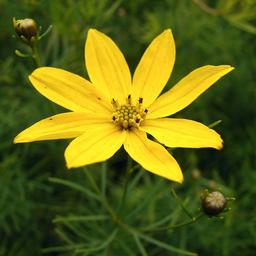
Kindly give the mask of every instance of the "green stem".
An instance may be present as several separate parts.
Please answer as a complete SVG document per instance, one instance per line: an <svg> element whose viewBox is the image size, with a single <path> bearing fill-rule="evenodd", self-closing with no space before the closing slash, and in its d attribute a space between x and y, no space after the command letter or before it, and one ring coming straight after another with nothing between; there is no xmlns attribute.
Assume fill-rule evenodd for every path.
<svg viewBox="0 0 256 256"><path fill-rule="evenodd" d="M95 180L91 174L90 170L85 170L85 174L94 190L97 192L103 205L109 213L114 223L115 221L116 223L116 219L118 219L118 218L115 212L109 204L106 198L101 192L98 186L95 181Z"/></svg>
<svg viewBox="0 0 256 256"><path fill-rule="evenodd" d="M106 161L102 163L101 170L101 192L104 197L106 196L106 186L107 170L107 163Z"/></svg>
<svg viewBox="0 0 256 256"><path fill-rule="evenodd" d="M41 63L40 56L38 50L37 43L33 43L30 45L32 52L32 57L34 61L36 66L38 67L42 66Z"/></svg>
<svg viewBox="0 0 256 256"><path fill-rule="evenodd" d="M81 222L98 221L104 221L109 219L109 216L107 215L91 215L87 216L76 216L60 217L55 217L57 218L53 219L53 223L64 222L62 223L69 222Z"/></svg>
<svg viewBox="0 0 256 256"><path fill-rule="evenodd" d="M216 126L222 122L222 120L218 120L208 125L209 128L212 128Z"/></svg>
<svg viewBox="0 0 256 256"><path fill-rule="evenodd" d="M191 219L193 219L193 217L191 213L187 210L182 201L178 196L175 191L174 188L171 188L171 191L176 201L180 206L187 216Z"/></svg>
<svg viewBox="0 0 256 256"><path fill-rule="evenodd" d="M177 248L169 244L167 244L163 242L153 238L147 235L141 233L137 233L138 236L142 239L146 241L159 247L159 248L163 248L171 252L174 252L176 256L178 254L192 256L197 256L197 254L192 252L187 251L182 249Z"/></svg>
<svg viewBox="0 0 256 256"><path fill-rule="evenodd" d="M145 209L153 196L155 195L162 185L162 180L160 179L159 178L157 182L147 194L144 198L144 199L140 204L128 214L127 213L126 219L132 219L132 217L137 215L137 214Z"/></svg>
<svg viewBox="0 0 256 256"><path fill-rule="evenodd" d="M116 213L109 204L105 197L101 194L101 192L96 183L93 177L89 171L85 171L86 175L94 189L96 190L100 197L103 205L105 206L111 217L113 222L114 223L121 228L122 228L127 232L133 235L136 234L135 236L158 246L165 249L179 254L186 255L196 255L196 254L179 249L175 247L152 238L149 236L140 232L141 231L137 229L133 227L132 227L121 220ZM93 250L97 251L105 247L112 242L112 241L116 235L116 233L112 233L112 234L107 241L103 244L95 248L91 250ZM79 252L88 252L88 250L80 250L79 248ZM179 225L185 225L185 223L183 223ZM118 232L116 228L114 232ZM193 219L193 222L197 220ZM191 224L192 220L189 221ZM125 191L124 194L126 193Z"/></svg>
<svg viewBox="0 0 256 256"><path fill-rule="evenodd" d="M108 237L103 243L99 243L97 246L89 248L84 248L78 249L74 252L77 253L89 253L99 251L105 248L113 241L116 236L118 232L118 228L116 228Z"/></svg>
<svg viewBox="0 0 256 256"><path fill-rule="evenodd" d="M49 181L54 183L59 184L70 187L71 188L77 190L81 192L87 196L99 201L101 200L99 196L90 190L81 185L77 183L76 183L70 181L57 178L53 177L49 177Z"/></svg>
<svg viewBox="0 0 256 256"><path fill-rule="evenodd" d="M204 216L205 216L204 213L201 213L197 216L193 217L188 221L175 225L171 225L166 227L157 228L155 229L143 228L140 230L147 232L154 232L165 231L169 230L183 227L191 224L196 222Z"/></svg>
<svg viewBox="0 0 256 256"><path fill-rule="evenodd" d="M141 254L143 256L148 256L147 252L146 251L146 250L140 240L140 239L136 233L133 233L133 237Z"/></svg>
<svg viewBox="0 0 256 256"><path fill-rule="evenodd" d="M176 252L174 253L185 255L196 256L197 254L180 249L173 246L160 241L153 238L147 235L142 233L137 229L128 225L120 220L121 219L117 219L116 223L127 232L137 236L137 237L142 239L148 242L156 245L169 251Z"/></svg>
<svg viewBox="0 0 256 256"><path fill-rule="evenodd" d="M95 180L91 174L90 170L86 169L83 170L85 170L84 172L92 187L95 191L96 192L100 195L101 195L101 192L98 186L95 181Z"/></svg>
<svg viewBox="0 0 256 256"><path fill-rule="evenodd" d="M120 214L123 210L123 208L125 204L127 196L127 192L128 188L129 179L132 168L132 159L128 156L126 172L125 171L124 183L124 187L122 196L121 200L118 210L118 211Z"/></svg>
<svg viewBox="0 0 256 256"><path fill-rule="evenodd" d="M119 218L116 223L127 232L132 234L133 235L135 234L137 237L142 239L148 242L156 245L169 251L176 252L174 253L185 255L196 256L197 254L180 249L173 246L160 241L153 238L147 235L142 233L137 229L128 225L120 220Z"/></svg>

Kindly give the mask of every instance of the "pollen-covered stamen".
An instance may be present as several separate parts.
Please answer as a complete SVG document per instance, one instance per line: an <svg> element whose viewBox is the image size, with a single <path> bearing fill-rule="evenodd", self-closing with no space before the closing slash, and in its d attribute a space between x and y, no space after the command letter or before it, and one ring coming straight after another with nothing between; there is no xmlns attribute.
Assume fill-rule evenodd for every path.
<svg viewBox="0 0 256 256"><path fill-rule="evenodd" d="M129 94L127 98L127 104L130 105L131 105L131 95Z"/></svg>
<svg viewBox="0 0 256 256"><path fill-rule="evenodd" d="M116 108L120 107L119 106L119 103L114 99L112 99L111 104Z"/></svg>
<svg viewBox="0 0 256 256"><path fill-rule="evenodd" d="M131 95L128 95L126 104L120 106L116 100L112 98L112 104L114 108L114 112L112 118L113 122L119 126L123 129L127 130L135 127L137 128L145 118L146 114L148 111L147 109L143 108L142 104L143 102L143 98L139 98L136 105L133 105Z"/></svg>

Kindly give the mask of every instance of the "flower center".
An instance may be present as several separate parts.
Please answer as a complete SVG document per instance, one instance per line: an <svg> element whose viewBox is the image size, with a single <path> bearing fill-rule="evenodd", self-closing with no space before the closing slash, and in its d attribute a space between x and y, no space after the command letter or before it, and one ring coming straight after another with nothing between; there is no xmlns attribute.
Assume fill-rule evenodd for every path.
<svg viewBox="0 0 256 256"><path fill-rule="evenodd" d="M127 103L123 105L119 105L118 102L114 99L112 99L112 104L114 108L114 110L112 118L113 122L117 125L122 129L128 130L134 128L138 128L142 121L144 120L148 110L142 106L143 100L143 98L140 98L134 106L132 103L131 95L128 95L127 99Z"/></svg>

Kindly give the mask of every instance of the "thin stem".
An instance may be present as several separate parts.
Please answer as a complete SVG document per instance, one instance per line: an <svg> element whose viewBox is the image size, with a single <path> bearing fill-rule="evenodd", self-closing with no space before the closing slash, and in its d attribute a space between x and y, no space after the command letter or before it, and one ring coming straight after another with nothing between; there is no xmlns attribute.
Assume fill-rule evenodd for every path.
<svg viewBox="0 0 256 256"><path fill-rule="evenodd" d="M126 219L130 219L134 216L137 215L140 211L144 210L144 206L145 208L149 202L154 194L156 194L158 190L162 185L162 181L163 180L159 179L158 180L154 187L153 186L150 192L149 190L149 192L144 199L139 205L138 203L138 206L126 216Z"/></svg>
<svg viewBox="0 0 256 256"><path fill-rule="evenodd" d="M192 0L199 8L207 13L209 13L209 14L217 16L217 15L221 15L221 12L220 11L209 6L203 1L201 0Z"/></svg>
<svg viewBox="0 0 256 256"><path fill-rule="evenodd" d="M196 222L204 216L205 216L204 213L201 213L197 216L193 217L188 221L175 225L171 225L166 227L156 228L157 229L142 228L141 230L145 232L154 232L165 231L169 230L183 227L191 224Z"/></svg>
<svg viewBox="0 0 256 256"><path fill-rule="evenodd" d="M80 222L97 221L104 221L109 219L109 216L107 215L90 215L88 216L76 216L60 217L56 217L53 221L53 223L63 222Z"/></svg>
<svg viewBox="0 0 256 256"><path fill-rule="evenodd" d="M110 214L113 222L121 228L122 228L127 232L133 234L131 235L137 234L135 235L138 239L140 238L151 243L170 251L185 255L196 255L196 254L179 249L175 247L152 238L147 235L142 233L137 229L123 222L109 204L105 197L100 193L100 190L97 185L93 177L92 177L90 172L86 171L86 176L88 177L91 184L97 192L99 195L103 204L106 208ZM92 247L93 252L95 250L96 251L100 250L104 248L109 244L110 244L116 235L116 233L112 234L107 241L100 246L94 248L94 249ZM78 249L80 250L76 252L88 252L88 250ZM179 225L186 225L183 223ZM197 221L194 219L193 221ZM192 222L192 221L191 219L190 222Z"/></svg>
<svg viewBox="0 0 256 256"><path fill-rule="evenodd" d="M175 253L178 254L186 255L191 256L195 256L198 254L191 252L189 252L185 250L177 248L169 244L164 243L149 236L141 233L137 233L138 236L148 242L152 244L154 244L161 248L163 248L167 250Z"/></svg>
<svg viewBox="0 0 256 256"><path fill-rule="evenodd" d="M156 222L149 225L144 229L153 229L157 228L157 227L165 224L165 223L170 221L172 217L172 214L170 214L160 220L156 221ZM142 230L144 230L143 228Z"/></svg>
<svg viewBox="0 0 256 256"><path fill-rule="evenodd" d="M106 178L107 174L107 163L106 161L102 163L101 168L101 192L104 197L105 197L106 193L106 180L107 176Z"/></svg>
<svg viewBox="0 0 256 256"><path fill-rule="evenodd" d="M83 170L85 170L84 172L92 187L95 191L96 192L100 195L101 195L101 192L98 186L95 181L95 180L91 174L90 170L86 169Z"/></svg>
<svg viewBox="0 0 256 256"><path fill-rule="evenodd" d="M91 197L96 200L99 200L100 202L100 197L96 194L90 190L81 185L77 183L72 182L67 180L63 180L58 178L53 177L49 177L49 181L54 183L59 184L70 187L71 188L79 191L85 194L86 196Z"/></svg>
<svg viewBox="0 0 256 256"><path fill-rule="evenodd" d="M171 188L171 191L173 195L176 200L176 201L180 206L187 216L191 219L193 219L193 217L191 213L187 210L182 201L178 196L175 190L173 189L175 188Z"/></svg>
<svg viewBox="0 0 256 256"><path fill-rule="evenodd" d="M113 221L114 222L116 222L116 218L117 220L118 218L115 212L109 204L107 200L103 194L101 192L99 188L89 170L85 170L85 172L84 172L88 179L94 189L98 194L100 198L100 200L105 207L106 209L109 213L110 214Z"/></svg>
<svg viewBox="0 0 256 256"><path fill-rule="evenodd" d="M137 233L134 232L133 235L133 237L140 252L142 256L148 256L148 255L144 247L141 242L139 237L138 237Z"/></svg>
<svg viewBox="0 0 256 256"><path fill-rule="evenodd" d="M84 248L78 249L77 248L76 253L87 253L99 251L104 249L105 248L113 241L117 234L118 230L118 228L116 228L104 242L99 244L99 245L94 247L88 248L86 248L82 249Z"/></svg>
<svg viewBox="0 0 256 256"><path fill-rule="evenodd" d="M131 168L131 172L136 171L134 170L139 169L137 173L133 179L131 181L128 187L128 193L132 191L137 184L141 178L145 173L145 171L142 171L140 166L138 165L136 165Z"/></svg>
<svg viewBox="0 0 256 256"><path fill-rule="evenodd" d="M32 57L34 60L36 66L38 67L42 66L41 63L40 56L38 50L37 43L33 43L30 45L32 52Z"/></svg>
<svg viewBox="0 0 256 256"><path fill-rule="evenodd" d="M128 187L129 179L132 168L132 159L128 156L126 172L125 171L124 183L124 187L122 196L120 204L118 210L119 213L121 213L125 204L126 200Z"/></svg>
<svg viewBox="0 0 256 256"><path fill-rule="evenodd" d="M53 27L54 26L50 25L45 32L38 37L38 40L40 40L48 34L50 33Z"/></svg>
<svg viewBox="0 0 256 256"><path fill-rule="evenodd" d="M169 251L171 251L179 254L186 255L194 256L197 255L197 254L180 249L173 246L160 241L153 238L147 235L142 233L137 229L128 225L121 220L117 218L116 223L127 232L132 234L133 235L135 234L137 237L142 239L148 242L156 245Z"/></svg>
<svg viewBox="0 0 256 256"><path fill-rule="evenodd" d="M222 122L222 120L218 120L208 125L209 128L212 128L216 126Z"/></svg>

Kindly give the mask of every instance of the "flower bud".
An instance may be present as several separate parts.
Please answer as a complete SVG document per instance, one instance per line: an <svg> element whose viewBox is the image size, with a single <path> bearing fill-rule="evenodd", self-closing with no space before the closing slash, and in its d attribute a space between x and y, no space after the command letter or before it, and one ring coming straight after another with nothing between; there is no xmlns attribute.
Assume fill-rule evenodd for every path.
<svg viewBox="0 0 256 256"><path fill-rule="evenodd" d="M16 20L14 17L13 20L13 26L18 36L22 36L26 38L27 40L31 40L32 37L36 37L38 33L37 26L36 22L32 19L28 18L19 20Z"/></svg>
<svg viewBox="0 0 256 256"><path fill-rule="evenodd" d="M201 173L200 170L197 169L193 169L191 173L191 176L193 180L196 180L200 178L201 177Z"/></svg>
<svg viewBox="0 0 256 256"><path fill-rule="evenodd" d="M206 190L202 195L201 198L202 208L205 214L212 217L212 216L216 216L221 213L225 210L227 205L227 201L223 194L217 191L211 192L210 193Z"/></svg>

